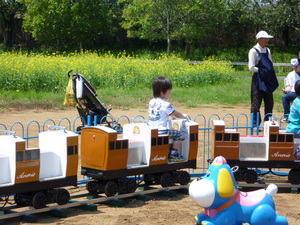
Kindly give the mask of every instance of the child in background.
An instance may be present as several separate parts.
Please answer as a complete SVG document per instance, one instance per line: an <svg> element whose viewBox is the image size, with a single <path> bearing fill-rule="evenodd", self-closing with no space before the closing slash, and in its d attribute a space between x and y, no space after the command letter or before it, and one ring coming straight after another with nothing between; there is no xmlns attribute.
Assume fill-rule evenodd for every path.
<svg viewBox="0 0 300 225"><path fill-rule="evenodd" d="M295 87L295 92L297 96L294 100L292 104L290 109L289 120L286 130L288 132L294 133L294 137L296 138L300 138L300 80L298 80L295 84L294 89ZM296 153L295 154L295 158L300 158L300 151L298 146L298 149Z"/></svg>
<svg viewBox="0 0 300 225"><path fill-rule="evenodd" d="M166 101L170 96L172 88L172 83L168 78L164 77L157 77L152 84L153 94L154 98L150 100L149 105L149 109L148 113L149 119L149 125L158 127L159 134L168 134L173 140L173 147L169 153L169 161L183 161L183 157L179 155L178 150L180 148L181 142L184 138L181 132L177 130L168 129L167 124L169 116L185 119L187 118L187 115L181 113L175 110L170 103Z"/></svg>
<svg viewBox="0 0 300 225"><path fill-rule="evenodd" d="M294 86L296 82L296 81L300 80L300 59L298 58L292 58L291 61L291 65L293 69L293 71L288 74L284 81L285 85L285 88L283 89L282 90L284 94L282 97L282 102L284 110L284 117L281 122L283 122L287 123L288 121L288 116L290 112L290 108L291 104L293 101L297 96L295 92Z"/></svg>

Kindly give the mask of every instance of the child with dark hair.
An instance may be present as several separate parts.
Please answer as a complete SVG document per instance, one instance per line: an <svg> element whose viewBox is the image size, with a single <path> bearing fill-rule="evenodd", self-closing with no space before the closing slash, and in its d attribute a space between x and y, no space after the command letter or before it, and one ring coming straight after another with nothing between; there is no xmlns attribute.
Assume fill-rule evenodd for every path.
<svg viewBox="0 0 300 225"><path fill-rule="evenodd" d="M154 98L150 100L149 105L149 109L148 113L149 119L149 125L158 127L159 134L168 134L173 140L173 147L170 151L169 156L169 161L182 161L183 157L179 155L178 150L180 147L181 142L184 138L181 132L177 130L168 129L167 122L168 124L168 117L170 116L178 118L186 119L187 115L181 113L175 110L170 103L166 101L170 96L172 88L172 83L168 78L164 77L157 77L152 84L153 94Z"/></svg>
<svg viewBox="0 0 300 225"><path fill-rule="evenodd" d="M288 124L286 128L286 131L289 132L294 133L295 138L300 138L300 80L298 80L295 84L295 92L297 96L294 100L291 106L290 111ZM298 150L295 154L295 158L300 158L300 150L298 146Z"/></svg>

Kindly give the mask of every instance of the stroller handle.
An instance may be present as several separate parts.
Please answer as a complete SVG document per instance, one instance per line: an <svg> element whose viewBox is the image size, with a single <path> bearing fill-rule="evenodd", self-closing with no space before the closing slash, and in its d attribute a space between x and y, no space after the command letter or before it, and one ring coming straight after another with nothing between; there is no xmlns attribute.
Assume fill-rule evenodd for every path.
<svg viewBox="0 0 300 225"><path fill-rule="evenodd" d="M68 77L70 77L70 73L74 70L70 70L68 73Z"/></svg>

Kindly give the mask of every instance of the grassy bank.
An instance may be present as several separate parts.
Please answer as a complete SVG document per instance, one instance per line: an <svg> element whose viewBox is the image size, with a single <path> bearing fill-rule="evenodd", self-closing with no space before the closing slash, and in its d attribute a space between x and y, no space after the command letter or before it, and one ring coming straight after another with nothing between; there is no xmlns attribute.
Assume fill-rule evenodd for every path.
<svg viewBox="0 0 300 225"><path fill-rule="evenodd" d="M250 88L251 78L243 78L241 79L237 79L231 83L226 83L211 85L202 85L185 88L186 87L175 87L173 88L170 101L182 103L191 108L197 107L201 108L201 105L209 104L224 105L231 107L241 104L250 104ZM0 111L4 111L10 108L12 110L18 110L38 108L47 110L53 108L63 109L67 108L63 104L64 96L64 92L30 92L2 91L0 94ZM130 88L132 89L120 88L116 89L112 88L97 89L98 98L109 107L131 108L142 107L148 108L148 102L152 97L152 91L148 86L143 88ZM274 93L275 107L278 111L282 111L281 98L282 94L279 87ZM280 87L283 86L283 80L279 80L280 84Z"/></svg>

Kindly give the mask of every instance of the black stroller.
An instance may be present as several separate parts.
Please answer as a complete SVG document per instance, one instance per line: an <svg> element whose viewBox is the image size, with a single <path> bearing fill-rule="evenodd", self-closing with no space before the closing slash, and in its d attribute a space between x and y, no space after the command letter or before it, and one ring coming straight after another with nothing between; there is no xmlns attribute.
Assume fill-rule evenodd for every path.
<svg viewBox="0 0 300 225"><path fill-rule="evenodd" d="M105 125L112 128L119 133L123 132L122 131L122 127L117 122L104 105L97 97L96 91L90 83L86 79L83 75L79 74L77 72L71 76L73 81L72 85L76 100L77 104L77 109L82 121L82 126L77 128L78 131L85 125L90 123L90 125ZM68 72L69 78L72 70ZM90 121L88 121L88 116L90 116Z"/></svg>

